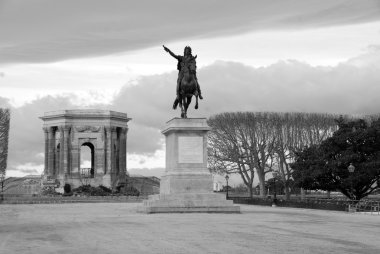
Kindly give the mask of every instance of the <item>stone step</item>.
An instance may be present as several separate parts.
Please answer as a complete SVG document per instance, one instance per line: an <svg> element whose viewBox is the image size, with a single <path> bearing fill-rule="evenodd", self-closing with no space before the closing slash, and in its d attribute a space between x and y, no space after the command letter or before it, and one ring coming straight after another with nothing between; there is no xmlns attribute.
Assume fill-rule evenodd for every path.
<svg viewBox="0 0 380 254"><path fill-rule="evenodd" d="M178 199L180 200L185 199L198 199L217 200L226 200L225 195L218 194L214 193L179 193L177 194L164 194L150 195L148 198L148 200L160 200L171 199L169 200Z"/></svg>
<svg viewBox="0 0 380 254"><path fill-rule="evenodd" d="M234 201L230 200L212 200L194 199L180 200L172 199L174 200L167 199L165 200L156 200L152 201L148 200L144 200L143 205L146 206L152 206L161 207L165 206L182 207L193 207L191 206L197 207L210 206L214 207L225 206L232 206Z"/></svg>
<svg viewBox="0 0 380 254"><path fill-rule="evenodd" d="M240 208L239 206L217 207L156 207L152 207L140 206L137 211L137 212L146 213L195 213L240 213Z"/></svg>
<svg viewBox="0 0 380 254"><path fill-rule="evenodd" d="M171 213L179 212L183 213L188 212L204 212L217 213L221 212L230 213L240 213L240 206L234 206L232 200L226 200L224 195L217 194L213 193L191 193L189 194L161 194L149 196L149 199L143 201L143 205L139 208L139 212L150 213L163 213L167 212Z"/></svg>

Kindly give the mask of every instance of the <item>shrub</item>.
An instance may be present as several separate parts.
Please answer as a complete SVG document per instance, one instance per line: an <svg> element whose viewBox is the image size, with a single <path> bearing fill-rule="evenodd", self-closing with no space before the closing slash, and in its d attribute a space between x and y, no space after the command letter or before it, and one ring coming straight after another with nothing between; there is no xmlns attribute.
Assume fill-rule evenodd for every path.
<svg viewBox="0 0 380 254"><path fill-rule="evenodd" d="M42 188L41 195L46 196L59 196L62 194L57 192L56 192L54 187L50 186L46 186Z"/></svg>
<svg viewBox="0 0 380 254"><path fill-rule="evenodd" d="M77 188L73 189L73 192L75 192L79 194L82 194L90 196L107 196L111 194L111 190L106 187L102 186L94 187L90 185L82 185Z"/></svg>
<svg viewBox="0 0 380 254"><path fill-rule="evenodd" d="M140 193L136 188L132 186L129 186L125 188L125 195L130 196L139 196L140 194Z"/></svg>
<svg viewBox="0 0 380 254"><path fill-rule="evenodd" d="M102 185L100 185L99 188L103 190L105 192L112 193L112 190L109 188Z"/></svg>
<svg viewBox="0 0 380 254"><path fill-rule="evenodd" d="M67 194L71 193L71 185L67 183L64 185L64 193Z"/></svg>
<svg viewBox="0 0 380 254"><path fill-rule="evenodd" d="M234 188L233 187L233 191L241 193L248 193L249 190L248 190L247 186L243 184L240 184Z"/></svg>

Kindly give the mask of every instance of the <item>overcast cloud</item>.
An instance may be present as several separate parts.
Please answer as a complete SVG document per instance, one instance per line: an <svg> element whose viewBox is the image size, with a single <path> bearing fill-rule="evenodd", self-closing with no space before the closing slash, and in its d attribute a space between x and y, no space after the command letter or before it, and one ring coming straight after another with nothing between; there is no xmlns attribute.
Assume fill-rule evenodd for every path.
<svg viewBox="0 0 380 254"><path fill-rule="evenodd" d="M304 112L326 112L340 114L372 114L379 113L380 103L378 96L380 92L380 51L378 47L372 46L367 53L352 59L335 67L315 67L295 60L281 61L270 66L257 68L248 66L235 62L226 62L220 61L200 69L198 75L205 99L200 102L200 109L195 111L192 104L188 114L192 117L208 117L213 114L226 111L281 111ZM180 112L171 109L175 93L176 71L159 75L145 76L138 79L134 85L125 85L110 105L92 105L93 108L101 108L127 112L132 119L128 136L128 154L133 154L151 156L163 147L163 137L160 132L166 121L174 117L178 117ZM43 97L18 108L12 108L11 127L9 150L9 170L27 170L34 167L42 171L44 142L42 128L42 121L38 118L46 111L79 107L72 104L72 96L58 97ZM0 97L1 104L8 101Z"/></svg>
<svg viewBox="0 0 380 254"><path fill-rule="evenodd" d="M0 0L0 107L11 107L11 123L8 170L9 175L39 173L43 171L44 153L44 139L40 117L47 111L88 107L107 109L125 112L132 118L128 134L128 168L147 168L164 167L164 139L160 132L166 121L181 114L171 109L175 94L175 87L177 78L176 61L163 51L161 45L168 45L176 54L181 54L185 45L193 46L194 54L198 54L198 76L205 100L201 101L199 110L195 112L193 103L188 113L190 117L205 117L225 111L267 111L326 112L340 114L379 114L380 74L380 0L333 0L329 1L313 0L242 0L238 1L200 0L185 1L177 0L147 1L117 0Z"/></svg>
<svg viewBox="0 0 380 254"><path fill-rule="evenodd" d="M199 38L212 38L216 36L225 36L253 31L292 29L299 29L354 24L380 20L380 2L376 0L334 0L330 1L310 0L284 0L278 1L244 0L237 1L201 0L184 1L174 0L153 1L145 0L136 1L116 0L27 0L2 0L0 4L0 63L41 62L48 62L74 58L106 55L150 47L170 42Z"/></svg>

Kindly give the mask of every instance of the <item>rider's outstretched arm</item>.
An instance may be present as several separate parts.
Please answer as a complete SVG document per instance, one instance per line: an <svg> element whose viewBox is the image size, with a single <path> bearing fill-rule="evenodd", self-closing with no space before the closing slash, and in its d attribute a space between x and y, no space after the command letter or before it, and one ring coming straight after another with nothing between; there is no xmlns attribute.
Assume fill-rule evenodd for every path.
<svg viewBox="0 0 380 254"><path fill-rule="evenodd" d="M165 51L169 53L170 55L178 60L178 56L176 55L169 49L163 45Z"/></svg>

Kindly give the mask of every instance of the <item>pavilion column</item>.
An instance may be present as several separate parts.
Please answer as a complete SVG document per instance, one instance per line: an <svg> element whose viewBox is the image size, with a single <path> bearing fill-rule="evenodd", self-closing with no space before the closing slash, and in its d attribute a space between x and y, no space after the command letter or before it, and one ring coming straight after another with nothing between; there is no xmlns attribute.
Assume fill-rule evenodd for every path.
<svg viewBox="0 0 380 254"><path fill-rule="evenodd" d="M104 140L105 144L104 143L105 151L105 161L104 174L110 174L111 172L111 135L111 128L107 126L106 128L105 126L105 136Z"/></svg>
<svg viewBox="0 0 380 254"><path fill-rule="evenodd" d="M117 128L113 126L111 128L111 175L113 175L116 173L116 169L117 165L116 166L117 148ZM115 146L116 144L116 148L115 150Z"/></svg>
<svg viewBox="0 0 380 254"><path fill-rule="evenodd" d="M59 126L58 128L60 133L60 144L59 157L58 168L58 175L64 175L63 163L64 153L64 146L65 148L64 141L64 133L63 126Z"/></svg>
<svg viewBox="0 0 380 254"><path fill-rule="evenodd" d="M55 176L55 154L55 134L56 128L54 127L49 127L48 132L48 138L49 142L48 149L48 172L49 176Z"/></svg>
<svg viewBox="0 0 380 254"><path fill-rule="evenodd" d="M75 143L70 149L70 164L69 168L71 169L71 175L75 174L75 177L79 177L80 171L80 148L77 146L79 145Z"/></svg>
<svg viewBox="0 0 380 254"><path fill-rule="evenodd" d="M48 175L49 171L48 159L49 157L49 142L48 129L49 128L45 127L43 129L44 133L45 143L44 155L45 153L44 160L44 176L46 177Z"/></svg>
<svg viewBox="0 0 380 254"><path fill-rule="evenodd" d="M100 139L102 142L102 144L98 143L97 147L95 149L95 153L96 155L94 159L94 166L95 172L94 170L95 177L98 176L104 176L105 172L105 132L104 127L103 125L100 129Z"/></svg>
<svg viewBox="0 0 380 254"><path fill-rule="evenodd" d="M121 173L124 177L126 173L126 138L127 128L121 128L119 140L119 163L120 175Z"/></svg>
<svg viewBox="0 0 380 254"><path fill-rule="evenodd" d="M125 128L125 140L124 138L125 142L125 147L124 145L125 149L125 162L124 160L125 164L124 162L125 168L125 174L127 174L127 135L129 128L127 128L129 127Z"/></svg>
<svg viewBox="0 0 380 254"><path fill-rule="evenodd" d="M69 163L70 149L70 131L71 127L69 126L64 126L63 129L63 137L64 135L63 142L63 149L61 148L63 152L62 162L63 166L63 172L61 172L65 175L69 175L70 173Z"/></svg>

